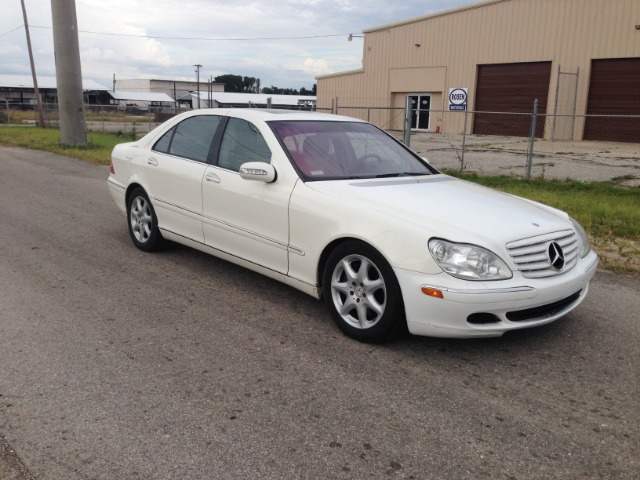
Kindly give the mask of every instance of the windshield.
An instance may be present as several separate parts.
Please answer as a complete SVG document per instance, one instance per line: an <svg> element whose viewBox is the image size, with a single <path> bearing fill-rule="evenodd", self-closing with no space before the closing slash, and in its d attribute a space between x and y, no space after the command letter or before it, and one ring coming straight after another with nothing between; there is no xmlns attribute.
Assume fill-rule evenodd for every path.
<svg viewBox="0 0 640 480"><path fill-rule="evenodd" d="M391 177L399 176L428 175L438 172L383 131L368 123L320 121L279 121L268 123L283 146L304 180L324 180Z"/></svg>

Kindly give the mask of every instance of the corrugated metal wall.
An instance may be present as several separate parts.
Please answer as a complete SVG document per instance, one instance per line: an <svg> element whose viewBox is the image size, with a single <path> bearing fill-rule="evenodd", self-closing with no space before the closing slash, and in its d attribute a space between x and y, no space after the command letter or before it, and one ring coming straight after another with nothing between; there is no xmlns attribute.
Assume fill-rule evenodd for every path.
<svg viewBox="0 0 640 480"><path fill-rule="evenodd" d="M425 17L365 30L362 72L318 78L318 107L330 109L332 100L338 97L341 105L400 106L408 93L432 93L432 110L447 110L448 88L464 87L469 89L469 109L475 109L477 65L526 62L553 62L546 110L553 114L558 66L567 71L581 70L577 86L576 113L585 114L592 60L602 58L640 57L640 31L634 27L640 23L640 0L497 0ZM578 119L574 127L580 138L584 123Z"/></svg>

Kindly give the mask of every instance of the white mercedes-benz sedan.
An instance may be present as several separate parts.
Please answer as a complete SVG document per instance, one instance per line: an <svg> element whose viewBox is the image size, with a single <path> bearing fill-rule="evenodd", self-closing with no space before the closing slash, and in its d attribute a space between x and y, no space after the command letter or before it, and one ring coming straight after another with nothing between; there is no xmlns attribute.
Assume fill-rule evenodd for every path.
<svg viewBox="0 0 640 480"><path fill-rule="evenodd" d="M211 109L192 111L176 116L137 141L118 145L113 151L108 187L118 207L126 214L129 232L135 246L144 251L157 250L166 239L193 247L286 283L324 301L339 328L350 337L367 342L382 342L407 329L412 334L445 337L489 337L554 321L576 308L587 294L598 260L582 227L562 211L447 176L380 129L361 120L322 113L250 109Z"/></svg>

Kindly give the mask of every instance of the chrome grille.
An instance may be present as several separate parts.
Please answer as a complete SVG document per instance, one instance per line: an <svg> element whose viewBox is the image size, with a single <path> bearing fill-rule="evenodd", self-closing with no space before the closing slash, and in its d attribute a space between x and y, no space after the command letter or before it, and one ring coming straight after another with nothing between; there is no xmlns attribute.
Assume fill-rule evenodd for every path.
<svg viewBox="0 0 640 480"><path fill-rule="evenodd" d="M576 235L573 230L568 229L519 240L511 242L506 245L508 251L517 268L525 278L540 278L558 275L570 270L576 265L578 257L578 243ZM559 270L555 269L549 257L549 246L554 242L560 246L564 255L564 266Z"/></svg>

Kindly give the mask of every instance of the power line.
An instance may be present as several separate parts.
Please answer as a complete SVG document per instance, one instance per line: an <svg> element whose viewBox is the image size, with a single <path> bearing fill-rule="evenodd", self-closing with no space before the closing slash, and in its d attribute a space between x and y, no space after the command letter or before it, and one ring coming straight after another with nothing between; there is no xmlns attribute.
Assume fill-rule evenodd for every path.
<svg viewBox="0 0 640 480"><path fill-rule="evenodd" d="M195 40L202 41L253 41L276 40L290 40L311 39L337 37L344 37L350 35L346 33L305 36L277 37L255 37L233 38L217 38L195 37L162 36L115 33L89 31L85 30L78 30L79 33L108 36L144 38L152 39L175 40L187 40L191 41ZM31 28L42 29L50 29L53 27L29 25ZM0 37L8 34L23 27L22 26L0 35Z"/></svg>
<svg viewBox="0 0 640 480"><path fill-rule="evenodd" d="M18 30L25 28L25 27L21 25L13 29L2 34L0 34L0 37L2 37L11 33ZM34 28L36 28L35 26Z"/></svg>

